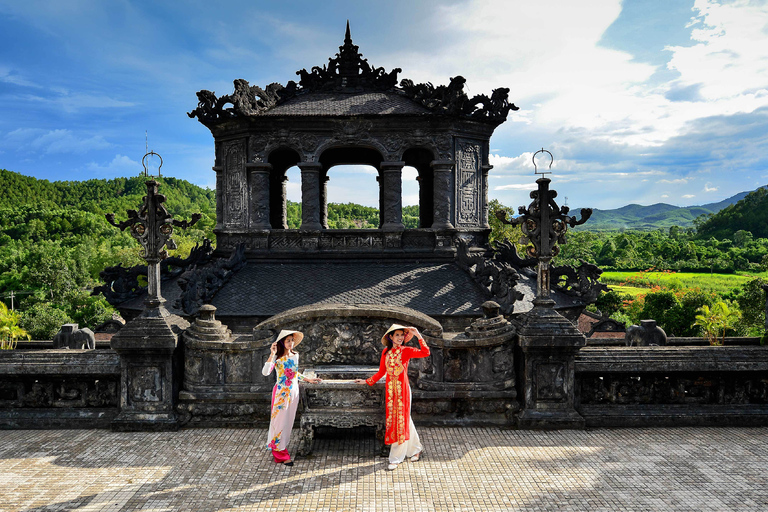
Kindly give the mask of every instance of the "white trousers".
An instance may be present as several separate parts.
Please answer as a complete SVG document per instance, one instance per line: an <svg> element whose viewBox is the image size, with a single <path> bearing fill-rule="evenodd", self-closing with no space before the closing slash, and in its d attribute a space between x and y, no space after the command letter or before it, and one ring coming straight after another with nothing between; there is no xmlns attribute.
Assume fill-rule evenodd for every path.
<svg viewBox="0 0 768 512"><path fill-rule="evenodd" d="M407 457L411 457L419 453L424 449L420 442L419 437L411 418L409 422L410 434L410 439L402 443L396 443L391 445L389 457L389 464L399 464Z"/></svg>

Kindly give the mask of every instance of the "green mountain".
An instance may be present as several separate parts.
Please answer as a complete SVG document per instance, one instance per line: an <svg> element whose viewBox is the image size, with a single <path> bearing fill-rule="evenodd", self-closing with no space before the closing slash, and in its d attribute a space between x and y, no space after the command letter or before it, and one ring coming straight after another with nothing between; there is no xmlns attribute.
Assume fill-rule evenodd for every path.
<svg viewBox="0 0 768 512"><path fill-rule="evenodd" d="M632 204L620 208L607 210L593 209L593 213L589 221L578 229L589 231L605 231L634 230L647 231L661 228L666 229L675 225L685 228L695 226L695 220L703 215L714 214L743 199L752 192L741 192L722 201L698 206L680 207L664 203L659 203L648 206ZM578 208L571 211L578 212Z"/></svg>
<svg viewBox="0 0 768 512"><path fill-rule="evenodd" d="M729 205L715 213L700 220L697 230L697 237L702 238L708 238L713 237L719 239L730 238L739 230L750 231L755 238L768 238L768 188L762 187L748 194L742 199L733 204Z"/></svg>

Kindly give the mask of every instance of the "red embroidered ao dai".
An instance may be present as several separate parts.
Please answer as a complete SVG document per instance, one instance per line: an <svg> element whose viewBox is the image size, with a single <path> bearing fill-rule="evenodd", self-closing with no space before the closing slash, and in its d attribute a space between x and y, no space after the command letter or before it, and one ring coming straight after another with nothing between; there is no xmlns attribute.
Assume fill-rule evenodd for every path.
<svg viewBox="0 0 768 512"><path fill-rule="evenodd" d="M385 444L400 444L410 439L410 433L409 429L411 405L411 392L407 373L409 360L413 358L422 358L430 355L430 351L423 339L419 339L420 348L404 347L397 347L390 349L385 349L382 355L379 370L376 374L365 380L369 386L374 384L386 375L385 395L386 421Z"/></svg>

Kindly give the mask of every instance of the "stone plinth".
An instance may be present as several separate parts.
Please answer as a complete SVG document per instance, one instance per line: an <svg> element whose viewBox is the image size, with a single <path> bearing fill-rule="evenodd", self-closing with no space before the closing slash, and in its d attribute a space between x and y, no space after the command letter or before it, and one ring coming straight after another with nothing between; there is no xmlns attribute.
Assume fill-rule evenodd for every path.
<svg viewBox="0 0 768 512"><path fill-rule="evenodd" d="M268 354L268 346L265 342L253 340L250 336L234 337L229 329L214 317L216 308L210 304L200 307L199 316L195 322L184 334L184 380L177 407L182 423L196 426L213 427L233 426L248 427L264 419L269 412L268 381L261 374L261 369Z"/></svg>
<svg viewBox="0 0 768 512"><path fill-rule="evenodd" d="M174 410L174 370L173 357L177 342L177 336L169 324L167 312L163 307L147 309L142 315L131 321L111 339L111 348L120 354L121 373L120 412L111 425L113 431L158 431L177 430L179 425L177 416Z"/></svg>
<svg viewBox="0 0 768 512"><path fill-rule="evenodd" d="M517 415L518 428L537 429L584 428L586 420L575 410L575 382L574 359L580 348L586 345L586 338L565 318L552 308L536 304L531 311L525 314L518 324L519 341L524 359L524 374L521 381L524 389L523 410Z"/></svg>

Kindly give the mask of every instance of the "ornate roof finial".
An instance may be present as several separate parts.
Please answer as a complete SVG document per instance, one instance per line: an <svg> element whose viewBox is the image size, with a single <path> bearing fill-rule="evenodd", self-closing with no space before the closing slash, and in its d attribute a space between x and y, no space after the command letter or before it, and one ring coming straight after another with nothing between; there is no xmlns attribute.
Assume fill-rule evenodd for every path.
<svg viewBox="0 0 768 512"><path fill-rule="evenodd" d="M346 30L345 39L344 41L345 45L350 44L352 43L350 31L349 21L348 19L346 25Z"/></svg>

